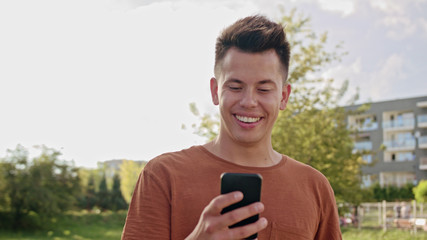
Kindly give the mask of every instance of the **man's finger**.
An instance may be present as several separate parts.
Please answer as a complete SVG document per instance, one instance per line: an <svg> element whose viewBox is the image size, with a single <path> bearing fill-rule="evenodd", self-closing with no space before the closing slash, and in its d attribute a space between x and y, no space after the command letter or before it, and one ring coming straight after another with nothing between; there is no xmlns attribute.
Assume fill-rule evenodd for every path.
<svg viewBox="0 0 427 240"><path fill-rule="evenodd" d="M227 235L221 239L242 239L250 236L262 230L266 227L268 223L266 219L264 218L260 218L257 222L240 227L230 229L227 231L223 233Z"/></svg>
<svg viewBox="0 0 427 240"><path fill-rule="evenodd" d="M243 220L260 213L264 211L264 206L261 202L257 202L246 206L242 207L226 213L222 215L220 221L223 226L226 227L233 225Z"/></svg>
<svg viewBox="0 0 427 240"><path fill-rule="evenodd" d="M240 191L236 191L234 192L229 193L221 195L220 195L214 198L206 208L205 210L205 214L214 215L219 215L224 208L240 201L243 199L243 195Z"/></svg>

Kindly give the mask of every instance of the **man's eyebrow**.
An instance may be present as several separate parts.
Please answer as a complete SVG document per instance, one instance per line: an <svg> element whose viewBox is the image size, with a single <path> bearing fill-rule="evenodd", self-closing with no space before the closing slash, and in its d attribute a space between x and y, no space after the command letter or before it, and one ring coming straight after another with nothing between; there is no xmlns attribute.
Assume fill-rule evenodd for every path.
<svg viewBox="0 0 427 240"><path fill-rule="evenodd" d="M232 79L228 79L223 83L225 84L232 83L243 84L245 83L241 80L234 78L230 78ZM257 85L270 84L274 84L274 85L276 84L275 81L268 79L264 80L262 80L258 82L257 81Z"/></svg>
<svg viewBox="0 0 427 240"><path fill-rule="evenodd" d="M274 84L276 83L272 80L268 79L267 80L263 80L258 83L259 84Z"/></svg>
<svg viewBox="0 0 427 240"><path fill-rule="evenodd" d="M227 83L236 83L241 84L244 82L238 79L230 78L232 79L228 79L224 82Z"/></svg>

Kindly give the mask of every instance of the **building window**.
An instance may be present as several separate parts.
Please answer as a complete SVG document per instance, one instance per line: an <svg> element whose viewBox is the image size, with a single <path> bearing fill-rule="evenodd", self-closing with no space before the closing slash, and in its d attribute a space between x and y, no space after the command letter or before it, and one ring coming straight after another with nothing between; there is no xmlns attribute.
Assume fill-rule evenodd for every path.
<svg viewBox="0 0 427 240"><path fill-rule="evenodd" d="M371 164L372 162L372 155L368 154L364 155L363 154L362 158L367 164Z"/></svg>
<svg viewBox="0 0 427 240"><path fill-rule="evenodd" d="M412 161L415 160L415 154L412 152L400 152L402 153L397 153L397 158L396 160L400 162L408 161Z"/></svg>
<svg viewBox="0 0 427 240"><path fill-rule="evenodd" d="M356 142L354 146L354 149L358 151L371 150L372 150L372 142L368 141L362 141L360 142Z"/></svg>
<svg viewBox="0 0 427 240"><path fill-rule="evenodd" d="M383 186L388 186L392 185L394 186L401 187L407 184L408 183L414 183L415 179L416 179L415 174L416 173L404 172L384 172L380 173L380 185Z"/></svg>
<svg viewBox="0 0 427 240"><path fill-rule="evenodd" d="M376 120L376 116L374 115L368 115L363 116L353 116L349 117L349 128L353 129L357 129L359 131L370 131L375 130L378 128L378 124Z"/></svg>
<svg viewBox="0 0 427 240"><path fill-rule="evenodd" d="M378 175L376 174L364 174L366 175L362 175L362 188L367 188L374 184L378 182Z"/></svg>
<svg viewBox="0 0 427 240"><path fill-rule="evenodd" d="M371 175L363 175L362 178L362 187L366 187L366 188L371 186L372 184Z"/></svg>

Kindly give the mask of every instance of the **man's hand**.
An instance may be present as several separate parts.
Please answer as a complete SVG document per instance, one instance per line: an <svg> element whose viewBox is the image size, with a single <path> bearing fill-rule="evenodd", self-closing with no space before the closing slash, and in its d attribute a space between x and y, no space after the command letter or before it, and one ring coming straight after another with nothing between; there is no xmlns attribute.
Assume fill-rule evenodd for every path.
<svg viewBox="0 0 427 240"><path fill-rule="evenodd" d="M258 232L267 226L267 220L264 218L260 218L257 222L240 227L229 229L228 227L249 217L261 213L264 209L264 205L259 202L228 212L222 215L221 214L222 209L228 206L243 200L243 194L240 192L234 192L222 195L216 197L207 205L203 211L196 227L190 235L185 240L223 240L242 239Z"/></svg>

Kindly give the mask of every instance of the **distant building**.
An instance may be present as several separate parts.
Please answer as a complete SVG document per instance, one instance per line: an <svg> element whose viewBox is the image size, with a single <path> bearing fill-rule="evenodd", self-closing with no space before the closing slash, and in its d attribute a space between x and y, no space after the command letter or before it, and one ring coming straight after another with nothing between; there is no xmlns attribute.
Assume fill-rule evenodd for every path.
<svg viewBox="0 0 427 240"><path fill-rule="evenodd" d="M399 99L390 101L376 102L371 103L370 109L361 114L348 116L347 120L348 128L357 129L355 137L355 150L372 150L373 154L364 155L362 158L373 166L362 166L363 182L364 186L369 186L375 182L379 182L381 186L395 185L399 187L409 183L416 183L423 179L427 179L427 96L413 98ZM346 106L346 110L354 111L362 105Z"/></svg>

